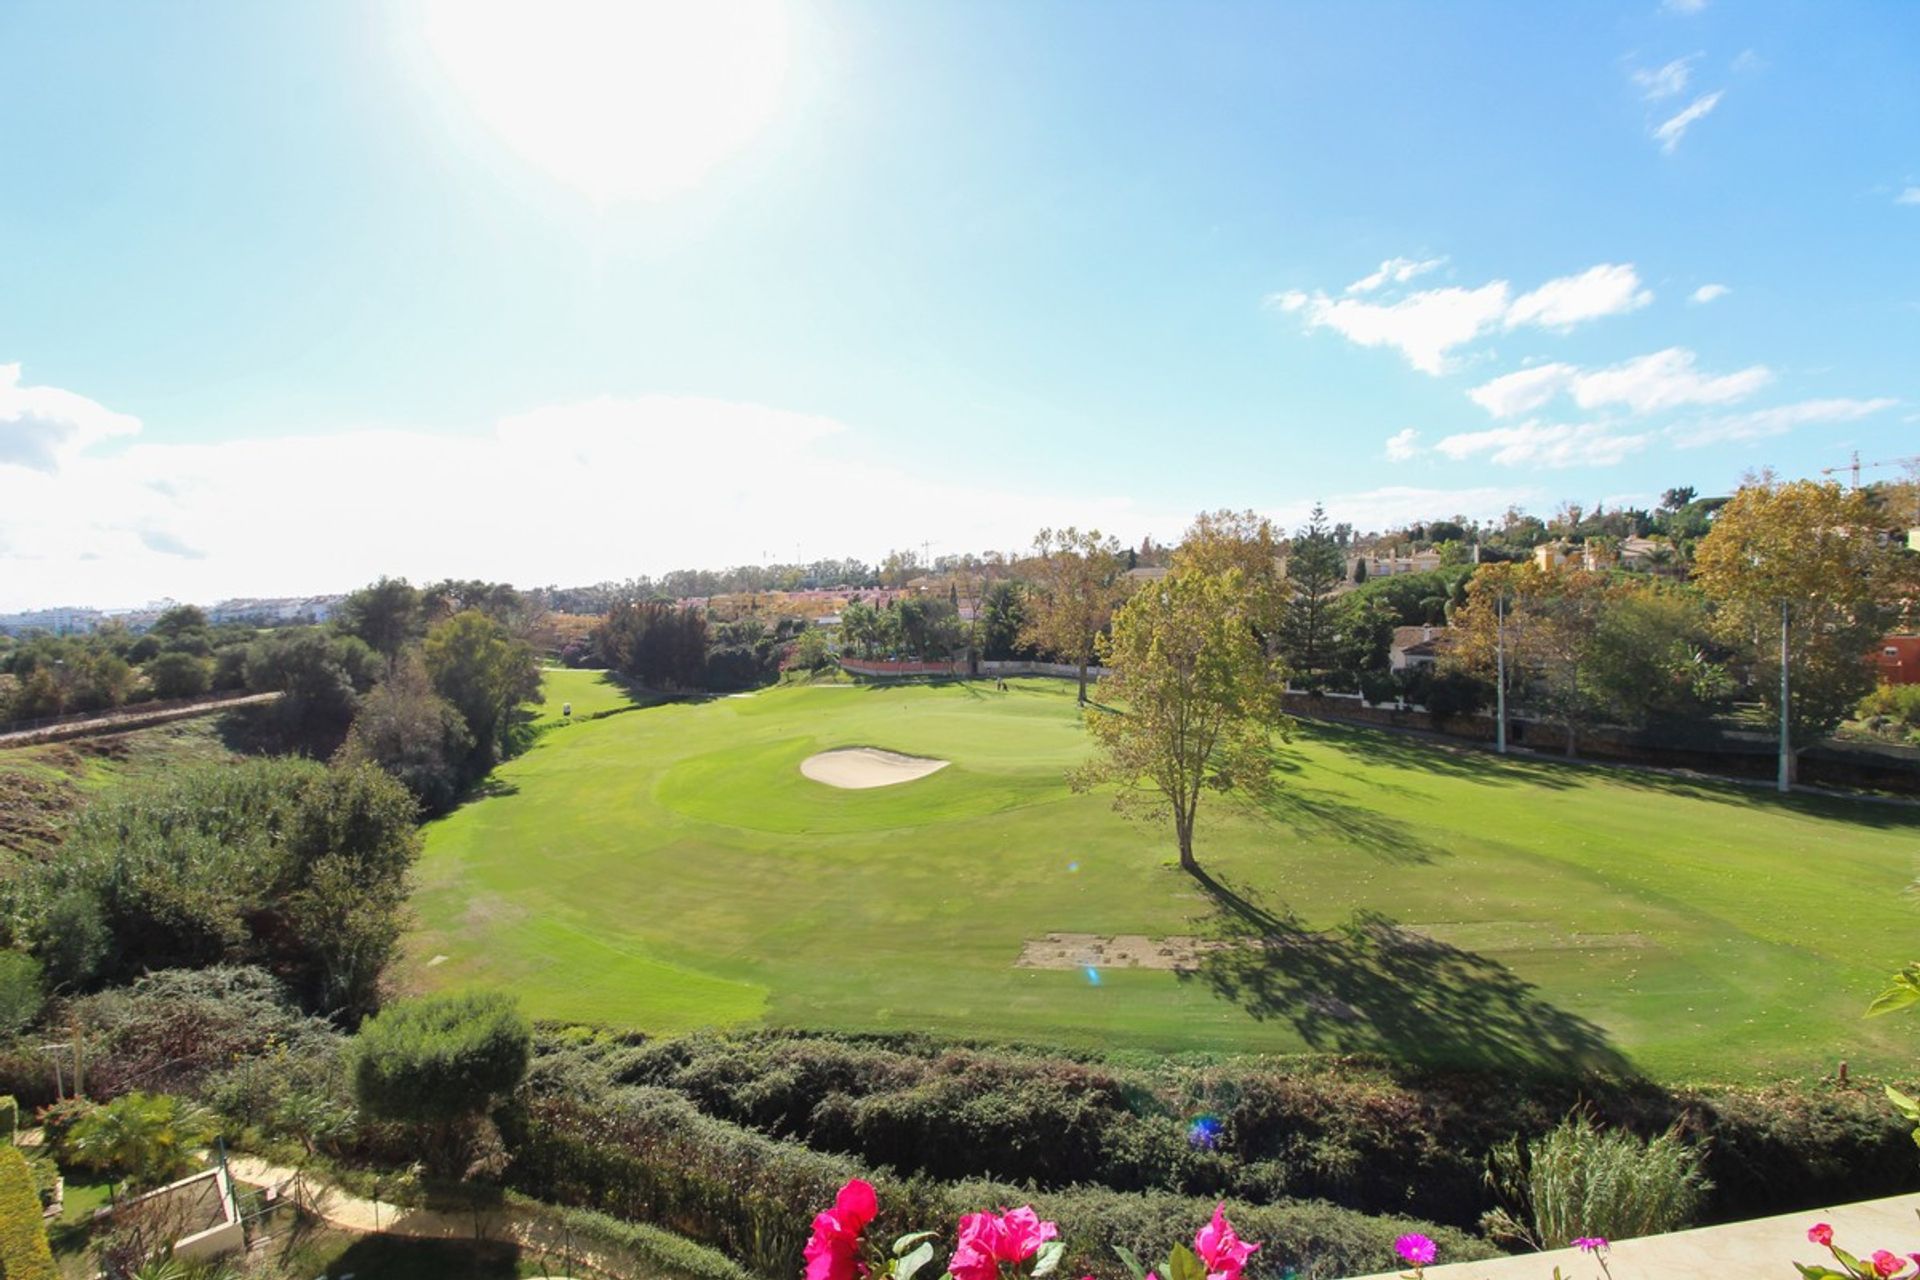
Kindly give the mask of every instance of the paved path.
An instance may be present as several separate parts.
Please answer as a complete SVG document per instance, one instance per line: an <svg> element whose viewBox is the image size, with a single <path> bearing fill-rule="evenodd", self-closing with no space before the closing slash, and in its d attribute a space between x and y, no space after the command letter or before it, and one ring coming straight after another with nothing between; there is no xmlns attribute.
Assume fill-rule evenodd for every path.
<svg viewBox="0 0 1920 1280"><path fill-rule="evenodd" d="M566 1259L574 1273L590 1273L616 1280L633 1280L658 1274L657 1270L627 1255L583 1249L578 1233L536 1208L511 1204L476 1210L441 1210L404 1206L358 1197L311 1174L244 1155L228 1154L228 1173L238 1183L268 1188L337 1228L358 1233L379 1233L425 1239L511 1241L526 1250L554 1259Z"/></svg>
<svg viewBox="0 0 1920 1280"><path fill-rule="evenodd" d="M1905 1195L1613 1243L1606 1260L1613 1280L1657 1280L1693 1276L1793 1276L1793 1261L1832 1264L1826 1250L1807 1241L1808 1227L1822 1221L1834 1227L1835 1243L1862 1259L1883 1248L1903 1256L1920 1248L1920 1194ZM1425 1280L1549 1280L1557 1266L1566 1280L1588 1280L1602 1275L1593 1257L1568 1249L1484 1261L1431 1266L1424 1271ZM1364 1280L1388 1280L1404 1273L1386 1272Z"/></svg>
<svg viewBox="0 0 1920 1280"><path fill-rule="evenodd" d="M212 714L244 706L272 701L280 696L276 691L245 695L187 706L143 711L137 708L105 713L96 718L0 734L0 748L58 741L101 733L128 731L152 725Z"/></svg>

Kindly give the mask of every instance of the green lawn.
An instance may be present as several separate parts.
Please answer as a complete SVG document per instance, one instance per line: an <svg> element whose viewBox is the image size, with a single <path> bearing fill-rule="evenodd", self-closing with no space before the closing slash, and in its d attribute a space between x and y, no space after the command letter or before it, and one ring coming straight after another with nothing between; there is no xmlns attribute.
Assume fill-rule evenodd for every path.
<svg viewBox="0 0 1920 1280"><path fill-rule="evenodd" d="M641 704L615 675L603 670L548 668L543 671L543 690L545 701L533 708L535 726L557 724L568 718L561 713L569 703L574 721Z"/></svg>
<svg viewBox="0 0 1920 1280"><path fill-rule="evenodd" d="M499 769L493 793L428 827L409 971L424 986L495 984L517 990L530 1013L672 1031L713 1024L928 1031L1093 1047L1207 1051L1372 1049L1423 1061L1624 1065L1664 1078L1745 1078L1832 1068L1909 1067L1916 1026L1858 1016L1887 973L1916 954L1912 900L1920 813L1891 805L1777 797L1766 791L1453 752L1379 732L1307 727L1279 751L1283 799L1259 814L1210 801L1198 843L1214 889L1171 869L1165 833L1115 816L1104 796L1070 794L1061 776L1086 748L1067 683L1023 680L1002 694L988 686L778 688L747 697L657 707L568 727ZM1265 940L1203 951L1198 971L1018 967L1024 941L1050 933ZM803 778L798 764L819 749L860 743L952 760L952 766L916 782L868 791L838 791ZM594 673L552 672L580 709Z"/></svg>

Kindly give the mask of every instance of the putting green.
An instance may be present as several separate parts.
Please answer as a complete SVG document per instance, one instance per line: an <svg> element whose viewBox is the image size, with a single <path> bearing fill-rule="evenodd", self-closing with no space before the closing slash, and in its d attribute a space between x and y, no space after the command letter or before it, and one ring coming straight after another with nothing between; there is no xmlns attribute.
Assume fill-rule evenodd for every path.
<svg viewBox="0 0 1920 1280"><path fill-rule="evenodd" d="M1279 750L1282 797L1258 814L1206 801L1197 844L1214 889L1172 869L1165 831L1115 816L1105 796L1071 794L1062 775L1087 750L1069 684L1023 680L1004 693L987 686L790 687L696 704L660 706L567 727L498 769L491 794L428 826L408 976L421 986L503 985L535 1016L606 1021L656 1030L750 1024L942 1033L1148 1050L1375 1050L1419 1061L1625 1065L1667 1078L1741 1078L1827 1069L1844 1056L1858 1068L1909 1066L1915 1027L1858 1016L1887 973L1910 958L1919 814L1897 806L1772 795L1756 789L1452 752L1383 733L1308 727ZM908 785L844 791L803 777L800 761L848 745L952 761ZM598 673L554 672L577 685Z"/></svg>

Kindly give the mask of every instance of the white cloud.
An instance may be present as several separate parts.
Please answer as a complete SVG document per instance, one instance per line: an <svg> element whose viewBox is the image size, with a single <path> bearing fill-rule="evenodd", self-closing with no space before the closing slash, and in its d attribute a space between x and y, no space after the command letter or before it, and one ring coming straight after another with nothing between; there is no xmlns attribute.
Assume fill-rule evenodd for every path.
<svg viewBox="0 0 1920 1280"><path fill-rule="evenodd" d="M1277 296L1277 304L1288 312L1304 312L1309 328L1331 328L1358 345L1369 347L1387 346L1399 350L1414 368L1436 376L1448 368L1448 353L1492 329L1506 312L1510 291L1505 281L1495 281L1476 289L1453 287L1418 292L1388 305L1293 291Z"/></svg>
<svg viewBox="0 0 1920 1280"><path fill-rule="evenodd" d="M1469 391L1469 397L1497 418L1513 417L1538 409L1566 389L1580 373L1576 366L1557 362L1518 371L1495 378Z"/></svg>
<svg viewBox="0 0 1920 1280"><path fill-rule="evenodd" d="M1418 442L1419 432L1413 428L1406 428L1389 438L1385 446L1385 455L1389 461L1401 462L1410 460L1421 453L1422 449Z"/></svg>
<svg viewBox="0 0 1920 1280"><path fill-rule="evenodd" d="M52 474L60 470L65 460L105 439L137 433L140 426L138 419L112 411L84 396L52 386L22 386L20 363L0 364L0 469L10 465Z"/></svg>
<svg viewBox="0 0 1920 1280"><path fill-rule="evenodd" d="M1448 259L1444 256L1430 259L1393 258L1383 261L1375 272L1346 286L1345 292L1349 294L1370 292L1388 283L1404 284L1445 264Z"/></svg>
<svg viewBox="0 0 1920 1280"><path fill-rule="evenodd" d="M1664 153L1673 153L1690 127L1713 110L1722 98L1724 91L1718 90L1698 98L1687 107L1658 126L1652 135L1659 142Z"/></svg>
<svg viewBox="0 0 1920 1280"><path fill-rule="evenodd" d="M1685 406L1726 404L1742 399L1771 382L1771 371L1758 365L1727 375L1704 374L1695 368L1695 353L1676 346L1597 370L1582 370L1569 364L1554 363L1503 375L1469 391L1469 397L1496 417L1512 417L1535 411L1564 392L1583 409L1623 406L1636 415Z"/></svg>
<svg viewBox="0 0 1920 1280"><path fill-rule="evenodd" d="M1508 330L1523 325L1564 330L1584 321L1629 312L1650 304L1654 295L1642 287L1632 264L1600 264L1578 275L1553 279L1534 290L1515 299L1504 320Z"/></svg>
<svg viewBox="0 0 1920 1280"><path fill-rule="evenodd" d="M1648 100L1657 100L1677 95L1685 90L1691 74L1691 66L1701 55L1696 54L1671 61L1656 69L1636 69L1631 74L1631 78Z"/></svg>
<svg viewBox="0 0 1920 1280"><path fill-rule="evenodd" d="M1896 203L1904 205L1920 205L1920 186L1909 185L1894 199Z"/></svg>
<svg viewBox="0 0 1920 1280"><path fill-rule="evenodd" d="M1684 15L1694 15L1700 13L1707 7L1708 0L1663 0L1663 7L1670 11Z"/></svg>
<svg viewBox="0 0 1920 1280"><path fill-rule="evenodd" d="M1705 418L1669 428L1668 433L1678 448L1693 448L1715 443L1756 440L1785 434L1802 425L1855 421L1884 411L1898 404L1898 399L1882 397L1869 399L1847 398L1814 399L1743 413Z"/></svg>
<svg viewBox="0 0 1920 1280"><path fill-rule="evenodd" d="M235 594L283 595L346 590L388 572L414 578L479 577L530 585L600 581L684 566L720 566L778 557L829 555L878 559L891 546L932 538L936 551L1024 546L1039 526L1065 524L1174 537L1195 508L1147 510L1123 498L962 480L883 461L863 433L829 418L750 404L688 397L641 396L539 408L469 435L392 428L188 444L134 442L122 449L63 446L58 469L0 464L0 610L71 603L124 606L165 595L207 603ZM132 418L110 413L92 421L94 442L135 429ZM852 503L820 500L835 493L860 495ZM343 515L314 532L327 509Z"/></svg>
<svg viewBox="0 0 1920 1280"><path fill-rule="evenodd" d="M1689 405L1723 404L1741 400L1772 381L1771 371L1759 364L1725 376L1696 372L1694 352L1676 346L1579 376L1571 387L1576 404L1588 409L1618 404L1639 415Z"/></svg>
<svg viewBox="0 0 1920 1280"><path fill-rule="evenodd" d="M1730 287L1719 283L1707 283L1697 288L1690 296L1690 301L1695 304L1706 304L1728 295L1731 291Z"/></svg>
<svg viewBox="0 0 1920 1280"><path fill-rule="evenodd" d="M1515 299L1508 281L1497 279L1477 288L1449 287L1418 291L1389 303L1294 290L1268 295L1266 305L1304 316L1308 329L1330 328L1360 346L1395 348L1417 369L1436 376L1451 369L1451 352L1497 329L1532 326L1563 331L1585 321L1636 310L1653 300L1631 264L1600 264L1574 276L1556 278Z"/></svg>
<svg viewBox="0 0 1920 1280"><path fill-rule="evenodd" d="M1508 466L1529 465L1552 468L1612 465L1645 447L1652 433L1621 433L1604 423L1576 424L1554 424L1531 420L1521 424L1453 435L1438 440L1435 449L1456 461L1485 454L1495 464Z"/></svg>

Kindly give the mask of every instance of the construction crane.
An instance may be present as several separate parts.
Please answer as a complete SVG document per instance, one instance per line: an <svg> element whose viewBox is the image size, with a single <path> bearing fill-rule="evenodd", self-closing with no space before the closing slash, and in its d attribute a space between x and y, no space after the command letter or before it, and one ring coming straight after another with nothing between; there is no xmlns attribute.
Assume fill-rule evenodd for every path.
<svg viewBox="0 0 1920 1280"><path fill-rule="evenodd" d="M1832 476L1846 470L1850 475L1850 487L1856 491L1860 485L1862 466L1871 468L1920 464L1920 455L1911 456L1881 461L1862 463L1859 453L1856 449L1851 455L1851 461L1847 466L1823 468L1819 473L1825 476Z"/></svg>

